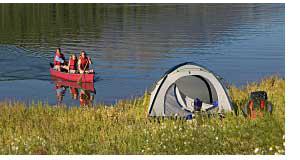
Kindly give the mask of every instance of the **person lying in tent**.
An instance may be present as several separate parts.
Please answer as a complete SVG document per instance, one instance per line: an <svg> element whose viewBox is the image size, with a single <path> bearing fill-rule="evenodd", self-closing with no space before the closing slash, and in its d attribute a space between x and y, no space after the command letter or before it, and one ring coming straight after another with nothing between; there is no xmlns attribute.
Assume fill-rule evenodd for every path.
<svg viewBox="0 0 300 160"><path fill-rule="evenodd" d="M53 69L60 71L62 71L62 69L66 69L67 71L68 66L67 68L65 59L64 55L61 53L61 49L59 48L57 48L55 54L54 61L54 65Z"/></svg>
<svg viewBox="0 0 300 160"><path fill-rule="evenodd" d="M77 67L78 69L77 65L78 61L76 55L74 54L72 54L69 59L68 68L69 73L76 73L77 71Z"/></svg>
<svg viewBox="0 0 300 160"><path fill-rule="evenodd" d="M91 58L86 55L85 51L81 51L81 52L78 62L78 68L80 73L92 73L95 71L91 70L93 69L89 70L89 65L92 64Z"/></svg>

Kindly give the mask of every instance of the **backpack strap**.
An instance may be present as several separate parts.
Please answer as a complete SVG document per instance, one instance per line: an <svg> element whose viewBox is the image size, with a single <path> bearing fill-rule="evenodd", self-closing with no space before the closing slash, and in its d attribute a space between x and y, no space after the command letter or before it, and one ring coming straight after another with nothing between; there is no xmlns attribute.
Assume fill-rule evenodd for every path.
<svg viewBox="0 0 300 160"><path fill-rule="evenodd" d="M254 109L254 101L252 100L249 101L250 117L251 119L255 119L256 117L256 111Z"/></svg>

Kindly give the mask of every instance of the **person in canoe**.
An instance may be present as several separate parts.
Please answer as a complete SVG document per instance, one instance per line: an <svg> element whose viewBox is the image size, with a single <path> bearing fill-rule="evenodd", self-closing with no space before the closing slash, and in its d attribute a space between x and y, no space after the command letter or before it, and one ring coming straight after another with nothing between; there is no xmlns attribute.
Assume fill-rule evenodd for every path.
<svg viewBox="0 0 300 160"><path fill-rule="evenodd" d="M74 54L72 54L69 59L68 68L69 73L76 73L78 68L77 65L78 61L76 55Z"/></svg>
<svg viewBox="0 0 300 160"><path fill-rule="evenodd" d="M81 52L78 62L78 68L80 73L91 73L95 72L91 69L90 71L89 66L91 64L92 64L91 58L86 55L85 51L81 51Z"/></svg>
<svg viewBox="0 0 300 160"><path fill-rule="evenodd" d="M54 61L54 65L53 69L60 71L65 70L69 69L68 68L66 64L65 58L63 54L61 53L61 49L59 48L57 48L55 54Z"/></svg>

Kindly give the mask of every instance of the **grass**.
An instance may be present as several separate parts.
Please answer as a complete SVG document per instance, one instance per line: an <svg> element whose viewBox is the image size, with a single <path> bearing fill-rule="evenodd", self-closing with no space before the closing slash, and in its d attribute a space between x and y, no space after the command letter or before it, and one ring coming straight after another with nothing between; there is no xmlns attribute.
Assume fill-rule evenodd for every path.
<svg viewBox="0 0 300 160"><path fill-rule="evenodd" d="M285 129L285 81L278 77L274 76L263 79L260 83L251 83L242 88L230 86L229 92L234 104L238 107L243 106L250 92L257 90L266 90L269 96L269 100L273 103L274 111L271 116L267 116L253 120L243 117L242 114L235 115L231 113L227 114L225 119L221 120L215 117L209 118L205 116L198 116L194 119L190 121L169 119L155 119L147 117L147 112L150 95L146 93L143 97L131 100L124 100L120 101L113 107L99 105L93 108L77 108L79 107L67 108L63 107L57 108L46 104L38 103L27 106L23 103L19 102L0 102L0 154L285 154Z"/></svg>

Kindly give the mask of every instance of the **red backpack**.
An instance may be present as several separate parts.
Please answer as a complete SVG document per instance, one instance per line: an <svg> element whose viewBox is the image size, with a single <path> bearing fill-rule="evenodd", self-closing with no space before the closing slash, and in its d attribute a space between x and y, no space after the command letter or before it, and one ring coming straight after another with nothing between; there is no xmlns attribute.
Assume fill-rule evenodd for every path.
<svg viewBox="0 0 300 160"><path fill-rule="evenodd" d="M264 91L257 91L255 92L251 92L250 96L248 101L242 110L244 116L250 117L251 119L255 119L258 117L263 117L265 113L272 113L272 106L270 102L268 102L267 98L267 93Z"/></svg>

